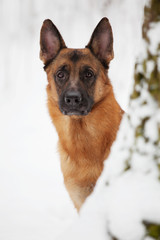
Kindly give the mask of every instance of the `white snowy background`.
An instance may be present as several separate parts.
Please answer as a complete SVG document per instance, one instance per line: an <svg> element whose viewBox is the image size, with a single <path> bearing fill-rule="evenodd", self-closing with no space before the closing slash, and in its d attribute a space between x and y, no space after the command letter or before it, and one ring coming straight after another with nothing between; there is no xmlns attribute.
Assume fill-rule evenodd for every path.
<svg viewBox="0 0 160 240"><path fill-rule="evenodd" d="M59 158L56 146L58 138L47 111L46 102L46 95L45 88L47 83L45 74L42 63L39 59L39 34L42 23L44 19L49 18L53 21L60 31L68 47L82 48L87 44L95 27L102 17L108 17L113 29L115 58L110 65L109 75L114 88L115 95L122 108L127 111L129 97L133 84L133 77L134 65L136 58L140 52L141 46L141 29L143 18L143 7L146 1L142 0L65 0L0 0L0 240L54 240L61 237L79 217L70 200L63 184L63 179L60 167ZM99 235L101 231L97 231L98 238L96 238L96 232L94 232L96 239L101 239ZM96 229L94 225L90 225L92 229ZM72 239L66 235L66 240Z"/></svg>

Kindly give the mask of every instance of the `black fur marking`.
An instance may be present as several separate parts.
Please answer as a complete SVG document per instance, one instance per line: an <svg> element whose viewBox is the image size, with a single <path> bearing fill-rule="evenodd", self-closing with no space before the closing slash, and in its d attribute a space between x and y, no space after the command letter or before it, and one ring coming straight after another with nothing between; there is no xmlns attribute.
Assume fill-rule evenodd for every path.
<svg viewBox="0 0 160 240"><path fill-rule="evenodd" d="M80 51L76 50L72 51L74 52L71 52L69 57L72 62L76 62L80 60L83 55Z"/></svg>

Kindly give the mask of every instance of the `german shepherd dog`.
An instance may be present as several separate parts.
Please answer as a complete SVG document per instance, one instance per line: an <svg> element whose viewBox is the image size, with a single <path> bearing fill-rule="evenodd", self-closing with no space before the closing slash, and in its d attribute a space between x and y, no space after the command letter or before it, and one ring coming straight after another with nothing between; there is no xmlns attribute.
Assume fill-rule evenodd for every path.
<svg viewBox="0 0 160 240"><path fill-rule="evenodd" d="M61 161L61 168L63 173L65 185L74 204L78 212L85 200L91 193L103 169L104 161L109 155L112 144L116 137L119 127L123 112L116 100L114 96L113 89L107 74L110 61L113 59L113 39L111 26L107 18L103 18L96 27L87 46L83 49L73 49L67 48L63 39L60 33L50 19L44 21L41 29L40 38L40 57L44 64L44 68L46 72L48 80L47 90L48 100L48 107L50 115L59 137L59 150Z"/></svg>

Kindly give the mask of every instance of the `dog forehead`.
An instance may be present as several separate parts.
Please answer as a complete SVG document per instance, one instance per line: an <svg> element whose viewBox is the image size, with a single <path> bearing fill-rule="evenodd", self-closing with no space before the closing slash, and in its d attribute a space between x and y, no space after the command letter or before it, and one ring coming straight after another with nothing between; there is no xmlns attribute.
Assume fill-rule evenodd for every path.
<svg viewBox="0 0 160 240"><path fill-rule="evenodd" d="M82 49L74 49L66 48L68 49L63 49L60 53L60 58L66 59L74 63L75 63L82 60L87 60L88 58L88 60L94 57L90 51L90 50L86 48Z"/></svg>
<svg viewBox="0 0 160 240"><path fill-rule="evenodd" d="M95 69L95 71L99 64L99 62L96 58L90 51L90 50L86 48L82 49L75 49L65 48L67 49L62 49L57 57L55 62L57 66L58 65L61 66L65 65L69 65L71 69L76 69L80 68L85 65L90 66L94 69Z"/></svg>

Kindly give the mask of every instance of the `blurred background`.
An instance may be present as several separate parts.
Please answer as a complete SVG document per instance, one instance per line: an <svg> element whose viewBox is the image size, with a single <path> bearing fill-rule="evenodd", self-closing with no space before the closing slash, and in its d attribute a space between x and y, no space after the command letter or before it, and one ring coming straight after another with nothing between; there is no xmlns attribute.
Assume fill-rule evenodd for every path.
<svg viewBox="0 0 160 240"><path fill-rule="evenodd" d="M146 0L65 0L0 0L0 240L39 240L44 239L46 240L55 239L77 218L77 214L70 200L63 184L63 179L60 168L59 158L56 147L58 138L47 111L46 102L47 98L45 89L47 84L46 76L43 70L43 65L39 58L39 37L40 29L44 19L50 18L57 27L62 35L67 46L73 48L83 48L88 43L94 29L103 16L108 17L112 26L114 39L114 49L115 57L110 65L109 76L111 80L117 100L123 109L127 111L129 97L133 84L134 63L141 51L141 30L143 18L143 8Z"/></svg>

